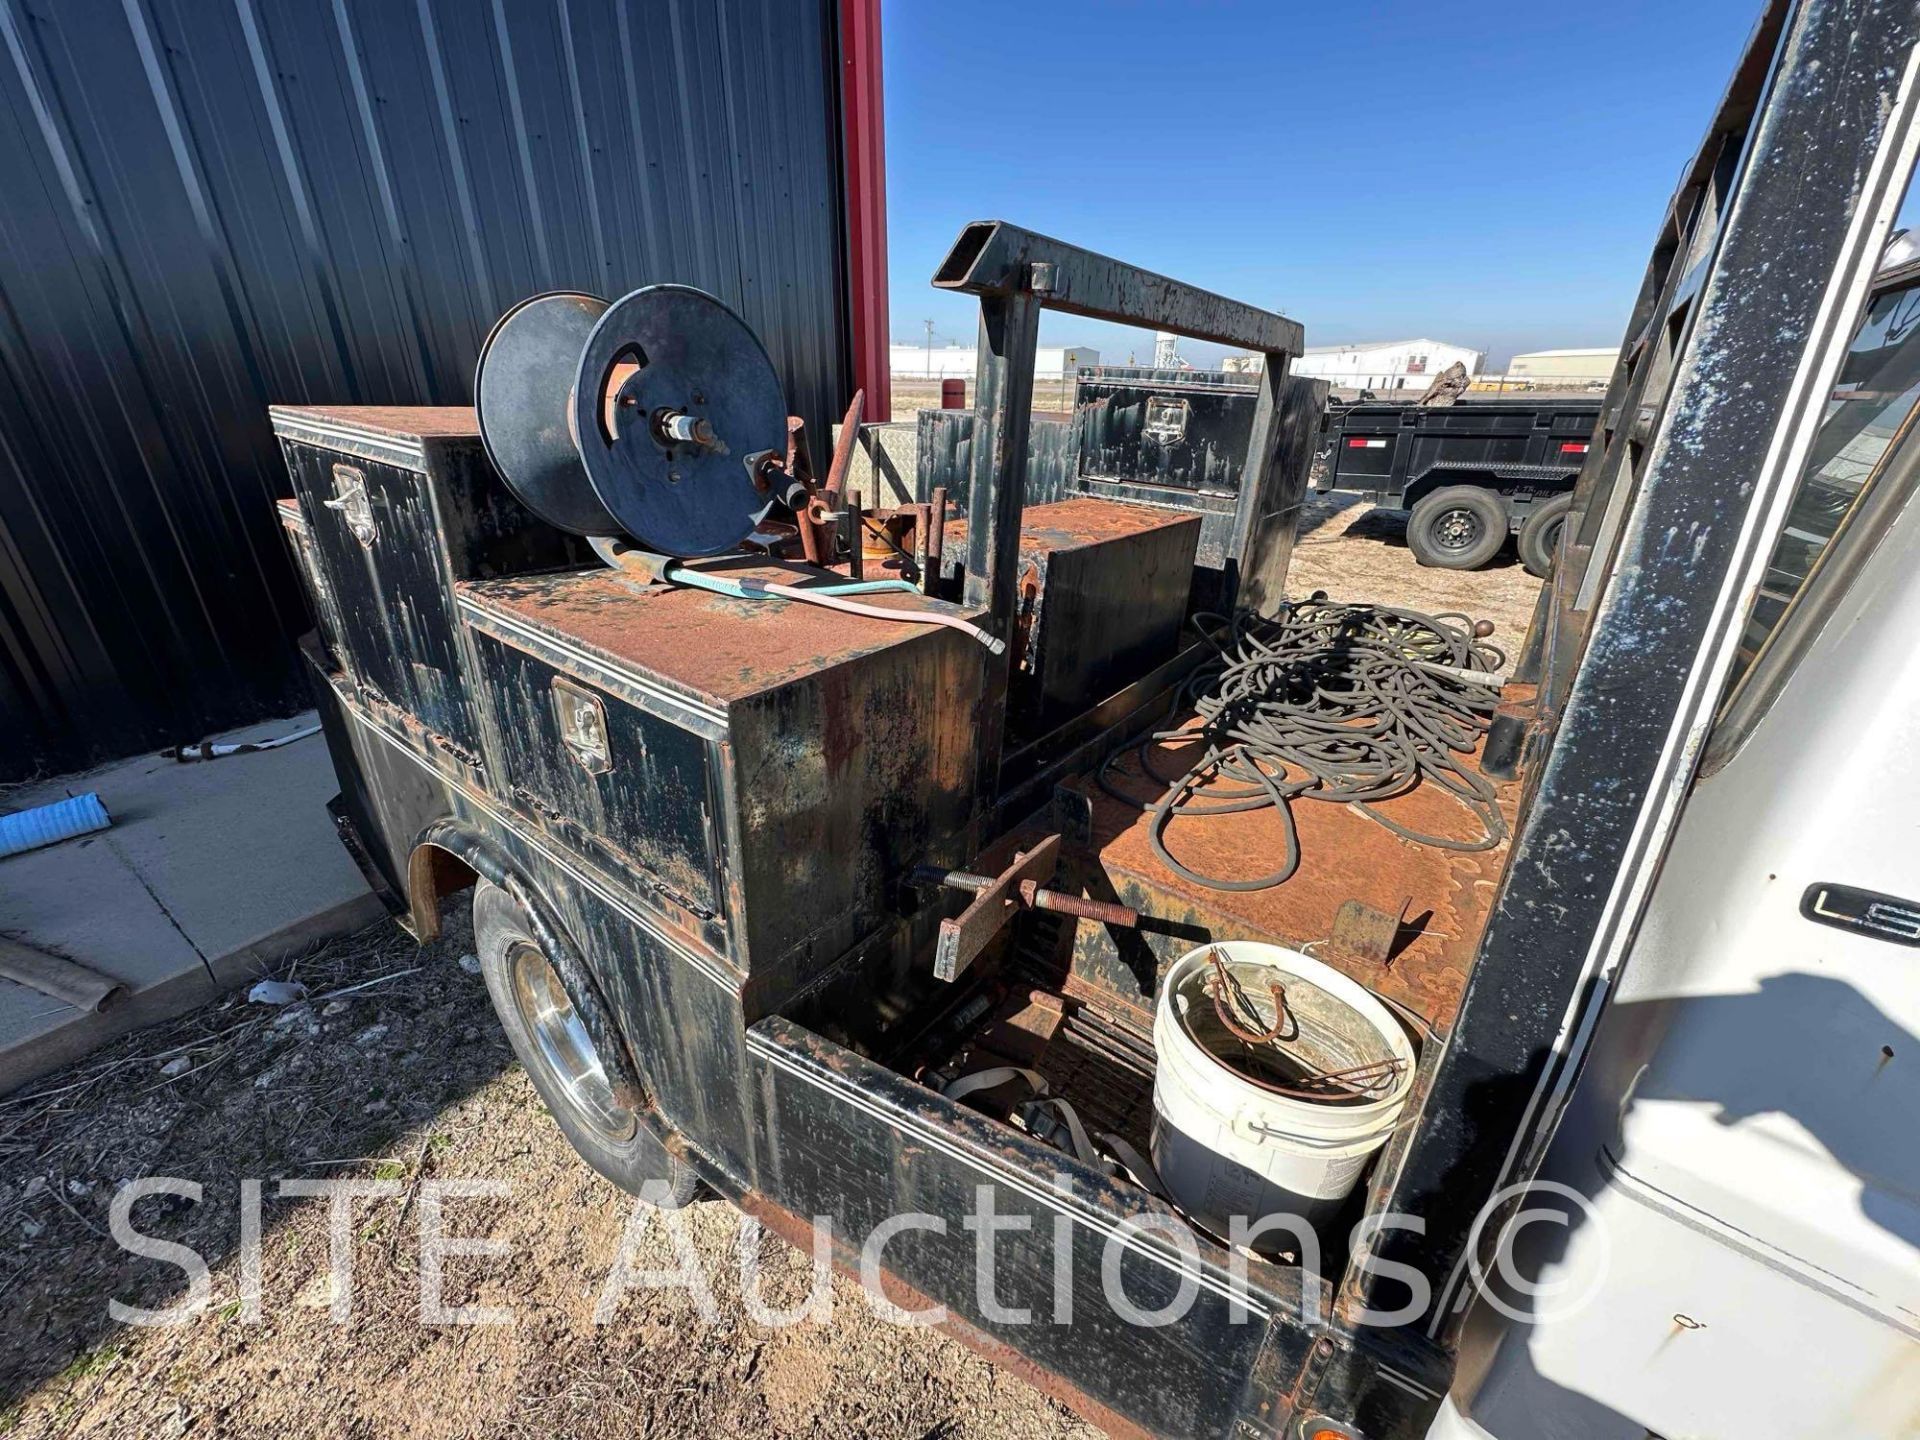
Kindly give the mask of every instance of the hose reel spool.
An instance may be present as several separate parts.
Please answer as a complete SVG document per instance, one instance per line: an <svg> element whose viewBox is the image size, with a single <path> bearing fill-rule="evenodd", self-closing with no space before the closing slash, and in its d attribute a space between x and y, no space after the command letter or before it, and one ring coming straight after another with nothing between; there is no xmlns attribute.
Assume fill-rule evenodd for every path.
<svg viewBox="0 0 1920 1440"><path fill-rule="evenodd" d="M503 482L530 511L559 528L587 537L630 536L642 549L687 559L730 552L752 533L776 496L761 482L759 465L770 455L784 457L787 431L783 391L768 354L748 325L718 299L693 287L665 284L641 288L614 302L578 291L551 292L525 299L503 314L483 343L475 379L475 401L483 444Z"/></svg>
<svg viewBox="0 0 1920 1440"><path fill-rule="evenodd" d="M715 297L690 286L663 284L637 289L614 303L580 291L549 292L522 300L499 318L483 344L475 376L475 404L483 445L502 482L531 512L556 527L587 538L606 565L674 584L745 598L796 601L869 618L957 629L998 655L1006 644L989 632L936 608L888 609L847 597L887 591L919 592L913 582L899 580L798 585L706 575L681 562L736 552L778 502L804 507L812 493L810 477L786 473L789 433L782 388L765 348L744 321Z"/></svg>

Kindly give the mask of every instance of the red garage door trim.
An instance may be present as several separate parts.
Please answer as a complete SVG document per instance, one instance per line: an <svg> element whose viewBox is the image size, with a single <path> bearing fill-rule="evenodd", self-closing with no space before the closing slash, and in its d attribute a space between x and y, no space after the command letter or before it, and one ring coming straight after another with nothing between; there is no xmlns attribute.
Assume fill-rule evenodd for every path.
<svg viewBox="0 0 1920 1440"><path fill-rule="evenodd" d="M870 421L890 420L889 325L882 64L880 34L880 0L843 0L840 6L842 105L852 377L855 387L866 390L865 418Z"/></svg>

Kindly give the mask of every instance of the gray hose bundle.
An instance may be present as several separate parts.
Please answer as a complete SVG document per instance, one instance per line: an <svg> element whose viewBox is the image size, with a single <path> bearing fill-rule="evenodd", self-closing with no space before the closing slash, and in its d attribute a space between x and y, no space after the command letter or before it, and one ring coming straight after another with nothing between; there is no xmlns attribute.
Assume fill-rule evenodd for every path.
<svg viewBox="0 0 1920 1440"><path fill-rule="evenodd" d="M1220 653L1187 680L1180 707L1196 711L1200 725L1152 733L1137 747L1142 772L1167 788L1151 803L1118 789L1111 774L1116 754L1098 774L1106 793L1149 812L1151 848L1170 870L1198 884L1219 890L1252 891L1281 884L1297 871L1301 854L1291 804L1298 799L1346 804L1407 840L1457 851L1481 851L1500 845L1508 833L1491 782L1461 761L1478 747L1497 702L1497 686L1485 677L1505 666L1505 658L1465 614L1430 615L1386 606L1337 604L1318 598L1284 604L1279 615L1196 616L1195 624ZM1168 852L1165 833L1175 820L1270 808L1284 819L1287 853L1275 871L1253 879L1228 879L1197 873ZM1478 833L1463 837L1418 833L1374 807L1424 784L1436 786L1465 809ZM1170 778L1152 769L1151 751L1158 744L1198 745L1198 756L1181 776Z"/></svg>

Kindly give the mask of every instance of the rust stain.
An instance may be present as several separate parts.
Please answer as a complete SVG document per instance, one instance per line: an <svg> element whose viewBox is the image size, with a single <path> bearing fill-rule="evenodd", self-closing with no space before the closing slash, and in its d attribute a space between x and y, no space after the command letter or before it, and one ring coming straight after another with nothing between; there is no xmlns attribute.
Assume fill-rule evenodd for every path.
<svg viewBox="0 0 1920 1440"><path fill-rule="evenodd" d="M833 779L843 775L862 743L862 725L855 709L852 680L849 672L842 670L823 676L821 697L822 717L821 739L823 756L828 776Z"/></svg>
<svg viewBox="0 0 1920 1440"><path fill-rule="evenodd" d="M472 407L378 406L273 406L270 412L276 416L376 432L396 439L479 438L476 413Z"/></svg>
<svg viewBox="0 0 1920 1440"><path fill-rule="evenodd" d="M1440 1034L1452 1028L1482 930L1508 847L1474 853L1454 852L1405 840L1346 806L1303 800L1292 805L1303 859L1294 877L1276 887L1246 892L1218 891L1178 876L1161 863L1150 847L1148 815L1108 795L1090 775L1070 783L1091 800L1093 840L1098 862L1123 902L1171 926L1205 930L1212 939L1251 939L1304 948L1387 998L1412 1009ZM1272 869L1285 847L1284 821L1277 812L1267 809L1176 819L1165 832L1168 851L1199 872L1225 878L1254 878ZM1341 904L1351 898L1393 914L1407 909L1398 947L1385 967L1344 962L1324 945ZM1430 785L1375 808L1412 828L1435 834L1475 835L1479 827L1471 815ZM1115 786L1146 801L1162 793L1159 782L1142 774L1137 755L1131 752L1109 772ZM1186 769L1182 746L1168 742L1150 752L1155 771L1171 777ZM1522 787L1512 782L1497 786L1500 806L1511 823Z"/></svg>
<svg viewBox="0 0 1920 1440"><path fill-rule="evenodd" d="M638 586L607 569L462 583L458 589L483 607L530 624L552 638L587 647L623 668L639 669L720 708L895 646L940 635L955 643L969 643L944 629L844 614L781 599L739 599L672 585ZM792 585L817 576L819 572L772 562L744 561L708 570L731 580L753 578ZM861 596L861 603L905 611L936 609L961 616L977 613L903 592Z"/></svg>
<svg viewBox="0 0 1920 1440"><path fill-rule="evenodd" d="M1199 517L1188 514L1173 514L1152 507L1102 499L1082 497L1024 508L1022 516L1020 552L1024 561L1036 562L1047 554L1073 551L1180 525L1199 525ZM942 543L949 548L966 546L967 518L955 516L947 521Z"/></svg>

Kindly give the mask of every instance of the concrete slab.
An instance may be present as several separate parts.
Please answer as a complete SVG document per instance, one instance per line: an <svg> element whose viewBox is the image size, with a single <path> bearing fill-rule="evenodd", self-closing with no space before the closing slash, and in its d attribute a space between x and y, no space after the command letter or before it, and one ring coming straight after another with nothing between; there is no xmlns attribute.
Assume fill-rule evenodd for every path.
<svg viewBox="0 0 1920 1440"><path fill-rule="evenodd" d="M0 861L0 932L76 961L128 984L129 996L109 1011L175 1013L216 996L213 979L199 954L105 841L108 832L103 832ZM17 1055L23 1063L44 1053L70 1054L70 1042L101 1027L104 1017L83 1015L64 1004L11 981L0 981L0 1093L29 1077L24 1072L8 1084ZM34 1074L52 1067L34 1059L27 1067Z"/></svg>
<svg viewBox="0 0 1920 1440"><path fill-rule="evenodd" d="M0 981L0 1095L133 1028L189 1010L262 973L280 958L373 921L383 912L336 837L325 803L338 788L324 742L318 735L269 751L189 764L148 755L12 793L9 808L22 808L97 790L115 821L110 830L0 861L0 930L127 982L130 996L100 1015L83 1015L21 986ZM303 730L315 722L311 713L218 737L254 741Z"/></svg>

